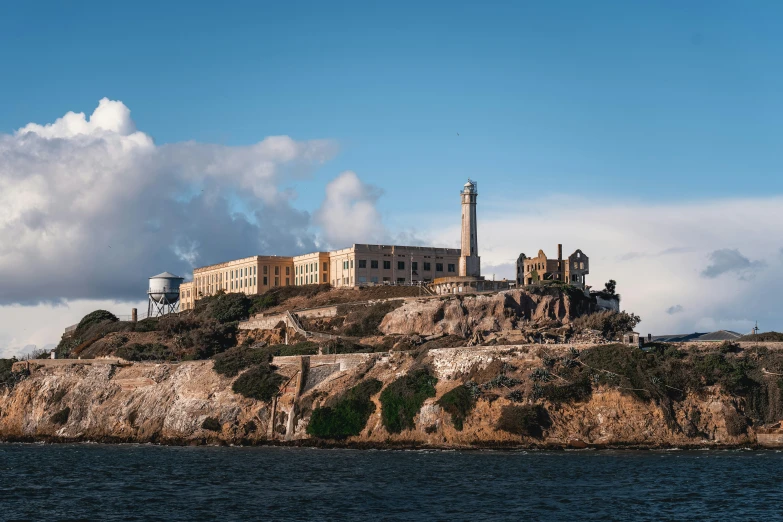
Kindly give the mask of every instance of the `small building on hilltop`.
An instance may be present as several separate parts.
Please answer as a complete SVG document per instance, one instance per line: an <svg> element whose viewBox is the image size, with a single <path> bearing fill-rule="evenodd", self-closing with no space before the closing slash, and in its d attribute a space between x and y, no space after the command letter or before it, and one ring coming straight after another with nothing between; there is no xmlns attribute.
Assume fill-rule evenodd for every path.
<svg viewBox="0 0 783 522"><path fill-rule="evenodd" d="M562 244L558 244L558 254L557 259L548 259L543 250L539 250L538 255L533 258L527 258L524 253L519 255L516 265L516 281L518 287L546 281L561 281L584 290L586 289L586 276L589 272L589 258L582 251L578 249L566 259L563 259Z"/></svg>

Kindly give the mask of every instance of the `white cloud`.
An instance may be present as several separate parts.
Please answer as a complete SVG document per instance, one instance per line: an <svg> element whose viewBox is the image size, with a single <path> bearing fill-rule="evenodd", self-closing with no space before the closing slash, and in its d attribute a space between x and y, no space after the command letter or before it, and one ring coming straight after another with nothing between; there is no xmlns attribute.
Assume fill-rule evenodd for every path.
<svg viewBox="0 0 783 522"><path fill-rule="evenodd" d="M479 246L484 276L491 268L499 273L495 277L514 277L513 263L521 251L534 256L541 248L550 256L557 256L557 243L563 243L565 256L580 248L590 257L591 273L586 280L598 289L609 279L616 279L622 298L622 308L642 315L641 331L655 334L714 330L722 328L748 332L757 319L763 329L783 330L783 321L777 313L776 296L783 294L783 279L774 275L783 268L778 239L783 235L783 197L740 199L661 205L643 203L621 204L562 197L527 202L524 206L504 205L479 206ZM742 244L742 257L749 259L757 277L708 279L700 275L712 262L710 256L713 252ZM459 221L455 220L452 226L429 232L434 244L458 247ZM671 315L665 312L674 302L683 308L681 312Z"/></svg>
<svg viewBox="0 0 783 522"><path fill-rule="evenodd" d="M190 142L157 146L149 136L137 129L124 103L103 98L91 116L70 112L50 125L28 124L12 135L0 136L0 304L58 302L76 299L133 299L145 293L146 278L164 270L186 274L192 267L253 254L296 254L313 248L315 239L309 213L295 210L289 203L295 195L283 184L307 175L334 155L336 146L328 140L296 141L286 136L269 137L251 146L234 147ZM252 209L240 214L236 208Z"/></svg>
<svg viewBox="0 0 783 522"><path fill-rule="evenodd" d="M65 327L77 323L87 314L97 309L106 309L119 316L129 316L133 307L137 308L140 314L146 312L146 302L121 302L110 300L73 300L64 305L56 306L49 305L27 306L14 305L0 306L0 354L0 358L18 357L32 351L33 347L42 348L52 347L59 342Z"/></svg>
<svg viewBox="0 0 783 522"><path fill-rule="evenodd" d="M314 215L314 220L320 227L327 243L335 248L344 248L356 243L381 243L388 238L388 234L382 222L381 216L376 207L377 202L383 192L379 188L363 183L353 171L345 171L329 183L326 189L326 196L324 202Z"/></svg>

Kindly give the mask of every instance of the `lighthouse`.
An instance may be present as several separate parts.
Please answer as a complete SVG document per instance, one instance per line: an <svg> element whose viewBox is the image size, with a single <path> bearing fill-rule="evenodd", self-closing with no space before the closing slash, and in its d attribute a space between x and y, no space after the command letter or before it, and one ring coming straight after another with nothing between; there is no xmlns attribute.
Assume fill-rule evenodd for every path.
<svg viewBox="0 0 783 522"><path fill-rule="evenodd" d="M461 233L461 256L459 262L459 276L464 277L480 277L481 273L477 244L477 215L476 211L477 197L477 183L469 179L462 189L461 196L462 210Z"/></svg>

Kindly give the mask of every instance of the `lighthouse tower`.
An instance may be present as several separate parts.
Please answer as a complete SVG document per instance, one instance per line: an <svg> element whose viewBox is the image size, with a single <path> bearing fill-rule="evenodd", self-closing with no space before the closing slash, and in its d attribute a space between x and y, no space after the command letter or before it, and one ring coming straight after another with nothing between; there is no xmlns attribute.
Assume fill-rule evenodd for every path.
<svg viewBox="0 0 783 522"><path fill-rule="evenodd" d="M466 277L480 277L481 272L480 267L480 257L478 256L477 239L477 216L476 212L477 194L477 183L468 179L461 193L462 211L461 234L461 256L459 262L459 276Z"/></svg>

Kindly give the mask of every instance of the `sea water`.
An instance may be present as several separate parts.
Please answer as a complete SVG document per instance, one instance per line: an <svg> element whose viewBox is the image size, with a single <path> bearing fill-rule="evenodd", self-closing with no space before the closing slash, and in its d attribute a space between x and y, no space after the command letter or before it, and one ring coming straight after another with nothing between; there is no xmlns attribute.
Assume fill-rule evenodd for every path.
<svg viewBox="0 0 783 522"><path fill-rule="evenodd" d="M282 448L196 447L169 447L149 445L44 444L0 444L0 520L15 520L429 520L768 520L783 518L783 453L772 451L713 450L707 451L394 451Z"/></svg>

